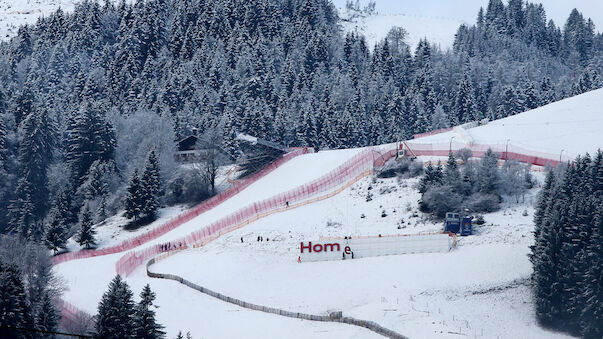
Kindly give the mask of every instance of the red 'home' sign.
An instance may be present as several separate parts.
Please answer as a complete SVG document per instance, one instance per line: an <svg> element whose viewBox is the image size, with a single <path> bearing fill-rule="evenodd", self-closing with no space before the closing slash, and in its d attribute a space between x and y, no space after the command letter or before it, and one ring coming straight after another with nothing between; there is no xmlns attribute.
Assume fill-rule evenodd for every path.
<svg viewBox="0 0 603 339"><path fill-rule="evenodd" d="M325 251L325 252L329 251L333 252L336 248L336 251L341 251L341 247L339 243L334 243L316 244L312 245L312 242L308 242L308 244L304 246L304 242L300 242L300 253L304 254L304 249L305 249L310 253L314 252L317 253ZM351 253L351 249L349 246L345 246L344 251L347 255Z"/></svg>

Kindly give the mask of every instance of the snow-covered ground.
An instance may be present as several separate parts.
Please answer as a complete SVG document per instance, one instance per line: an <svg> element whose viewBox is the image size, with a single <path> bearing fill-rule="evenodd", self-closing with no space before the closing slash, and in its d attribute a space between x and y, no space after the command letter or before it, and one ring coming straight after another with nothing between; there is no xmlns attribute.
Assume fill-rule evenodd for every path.
<svg viewBox="0 0 603 339"><path fill-rule="evenodd" d="M563 334L548 332L536 326L528 281L532 267L527 257L532 239L533 204L537 189L532 190L521 203L506 200L501 211L485 215L486 225L476 227L476 235L459 238L457 249L447 253L401 255L329 262L297 263L299 243L324 237L401 234L439 231L443 227L417 211L417 179L377 179L366 177L332 198L264 218L223 236L201 248L180 253L156 264L153 269L158 272L175 273L206 287L250 302L303 312L325 314L329 311L340 310L346 315L377 322L412 338L471 336L481 338L563 338ZM376 335L364 329L337 324L302 321L242 309L191 290L175 282L149 279L141 267L126 279L136 293L148 282L157 294L157 315L171 337L180 330L192 332L195 338L277 337L368 338ZM556 152L561 148L570 153L591 152L602 146L603 140L594 131L603 129L600 111L603 89L468 130L469 137L479 143L496 143L506 140L537 150ZM160 238L158 242L188 234L239 208L316 179L358 154L359 148L307 154L293 159L219 206ZM115 263L123 253L59 264L55 269L70 285L64 299L88 312L95 313L98 301L115 273ZM422 142L448 142L453 135L441 134L416 140ZM122 238L121 234L98 232L107 244ZM255 241L261 235L266 241ZM370 192L373 200L367 201Z"/></svg>
<svg viewBox="0 0 603 339"><path fill-rule="evenodd" d="M429 42L437 45L443 50L451 48L454 41L454 37L462 21L455 19L443 17L430 17L413 15L409 14L377 13L370 15L362 14L358 12L340 8L339 15L341 19L341 24L345 32L357 32L364 35L369 48L372 49L376 43L382 40L393 27L402 27L407 31L408 35L406 42L411 48L413 52L420 39L427 39Z"/></svg>
<svg viewBox="0 0 603 339"><path fill-rule="evenodd" d="M453 130L448 132L413 140L413 142L429 144L438 143L448 144L452 140L452 149L462 148L468 142L483 144L505 145L508 141L510 145L518 146L531 150L572 157L588 152L592 155L599 148L603 148L603 137L601 133L603 129L603 89L598 89L578 96L572 97L516 115L490 122L484 125L462 131L464 136Z"/></svg>
<svg viewBox="0 0 603 339"><path fill-rule="evenodd" d="M60 8L64 11L69 12L73 11L75 4L79 1L73 0L4 0L0 2L0 40L6 40L16 35L18 31L19 26L27 24L34 24L40 16L46 16Z"/></svg>

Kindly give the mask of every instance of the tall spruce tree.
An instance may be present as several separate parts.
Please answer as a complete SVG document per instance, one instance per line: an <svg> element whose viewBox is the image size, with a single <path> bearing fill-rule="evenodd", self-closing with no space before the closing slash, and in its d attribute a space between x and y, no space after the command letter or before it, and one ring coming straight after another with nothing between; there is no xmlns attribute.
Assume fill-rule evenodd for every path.
<svg viewBox="0 0 603 339"><path fill-rule="evenodd" d="M156 218L157 209L159 208L159 200L158 202L161 187L159 169L158 161L154 151L151 151L147 160L146 166L140 181L141 198L140 198L142 206L141 213L152 219Z"/></svg>
<svg viewBox="0 0 603 339"><path fill-rule="evenodd" d="M141 300L136 307L136 318L135 337L142 339L156 339L165 337L165 332L162 331L163 327L155 321L155 313L151 308L155 299L155 293L151 291L150 287L147 283L144 287L140 295Z"/></svg>
<svg viewBox="0 0 603 339"><path fill-rule="evenodd" d="M125 200L125 216L128 218L132 218L136 221L143 211L145 205L143 200L144 196L144 189L141 184L140 178L137 169L135 169L130 181L129 185L127 189L127 194Z"/></svg>
<svg viewBox="0 0 603 339"><path fill-rule="evenodd" d="M96 335L103 338L112 339L137 338L135 335L135 306L131 289L126 282L122 280L120 276L116 275L114 279L110 282L108 289L103 295L99 304L97 317L95 325Z"/></svg>
<svg viewBox="0 0 603 339"><path fill-rule="evenodd" d="M32 333L13 329L14 328L33 328L34 321L30 307L27 302L25 289L20 270L14 265L6 264L0 261L0 337L5 338L33 338Z"/></svg>
<svg viewBox="0 0 603 339"><path fill-rule="evenodd" d="M67 239L66 238L66 221L62 214L58 209L58 207L53 207L50 212L50 216L48 221L45 226L43 239L45 244L47 248L51 250L56 254L56 252L65 247Z"/></svg>
<svg viewBox="0 0 603 339"><path fill-rule="evenodd" d="M48 332L56 332L58 328L60 319L59 315L52 302L52 300L48 292L45 292L43 298L41 302L41 306L38 311L36 315L36 328L41 331ZM57 337L53 334L48 333L44 333L39 335L40 339L41 338L49 339Z"/></svg>
<svg viewBox="0 0 603 339"><path fill-rule="evenodd" d="M96 231L93 227L92 215L88 205L86 205L81 215L80 220L80 228L76 240L80 246L85 246L86 250L97 244L94 235L95 237Z"/></svg>

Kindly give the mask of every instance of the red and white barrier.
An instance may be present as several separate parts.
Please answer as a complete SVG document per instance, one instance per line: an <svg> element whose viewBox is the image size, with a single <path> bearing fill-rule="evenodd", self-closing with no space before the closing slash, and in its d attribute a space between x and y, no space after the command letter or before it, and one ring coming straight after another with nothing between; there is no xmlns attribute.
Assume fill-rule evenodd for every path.
<svg viewBox="0 0 603 339"><path fill-rule="evenodd" d="M548 165L555 166L561 162L572 161L572 154L555 154L531 150L523 147L510 144L506 145L492 144L477 144L467 145L463 143L432 143L428 144L410 141L405 143L412 151L417 156L428 156L447 157L450 151L455 152L460 149L465 148L471 150L474 157L482 157L489 148L498 155L501 160L514 160L525 163L538 166L544 166Z"/></svg>
<svg viewBox="0 0 603 339"><path fill-rule="evenodd" d="M297 148L247 179L237 183L226 191L215 196L203 202L192 209L149 232L127 240L117 245L102 249L96 250L82 250L75 252L71 252L59 255L52 258L52 264L55 265L69 261L74 260L117 253L129 250L144 244L170 231L205 212L217 206L238 193L293 158L308 152L307 148ZM61 313L63 325L68 326L75 325L83 319L87 318L92 319L90 315L80 310L73 305L61 299L57 299L56 303ZM158 246L161 250L166 249L173 250L178 243L174 242L174 247L162 247ZM148 250L144 255L149 255Z"/></svg>
<svg viewBox="0 0 603 339"><path fill-rule="evenodd" d="M242 224L247 224L258 219L263 216L275 211L304 201L317 196L323 193L332 191L345 184L367 171L371 170L376 166L380 166L396 155L396 150L392 144L392 149L385 151L380 151L376 148L371 148L361 152L325 175L313 181L267 199L253 203L205 227L186 236L169 242L168 247L156 245L140 250L130 252L120 258L116 265L117 274L129 275L139 266L152 257L160 253L175 249L191 246L236 229Z"/></svg>

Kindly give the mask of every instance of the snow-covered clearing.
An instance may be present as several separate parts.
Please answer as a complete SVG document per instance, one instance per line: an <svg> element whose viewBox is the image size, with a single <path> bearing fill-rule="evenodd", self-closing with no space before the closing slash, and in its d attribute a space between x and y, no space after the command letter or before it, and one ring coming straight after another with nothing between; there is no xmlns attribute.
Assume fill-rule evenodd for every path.
<svg viewBox="0 0 603 339"><path fill-rule="evenodd" d="M0 40L6 40L16 35L18 31L19 26L27 24L34 24L40 16L46 16L60 8L64 11L71 12L75 7L77 1L73 0L20 0L16 1L0 1Z"/></svg>
<svg viewBox="0 0 603 339"><path fill-rule="evenodd" d="M384 39L389 31L394 27L402 27L407 31L408 35L405 41L411 48L413 52L420 39L426 39L431 43L435 44L443 50L451 48L458 28L463 22L455 19L442 17L426 17L407 14L379 13L371 15L360 14L357 12L348 10L344 8L339 8L339 14L342 19L341 24L345 32L357 32L364 35L366 39L368 47L372 49L374 45Z"/></svg>

